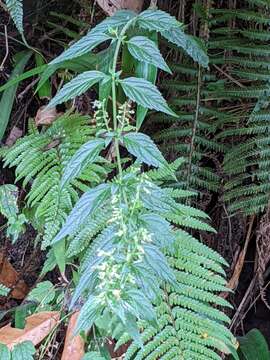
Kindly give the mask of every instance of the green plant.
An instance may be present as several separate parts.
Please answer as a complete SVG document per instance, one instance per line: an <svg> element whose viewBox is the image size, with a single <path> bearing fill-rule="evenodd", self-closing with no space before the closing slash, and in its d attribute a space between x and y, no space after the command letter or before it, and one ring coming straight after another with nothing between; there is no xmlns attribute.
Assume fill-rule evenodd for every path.
<svg viewBox="0 0 270 360"><path fill-rule="evenodd" d="M14 346L12 350L9 350L7 346L3 344L0 344L0 358L3 360L23 360L21 359L28 360L34 360L33 356L35 353L35 348L33 344L29 341L25 341L21 343Z"/></svg>
<svg viewBox="0 0 270 360"><path fill-rule="evenodd" d="M107 174L105 160L96 157L96 163L87 167L84 172L77 173L73 181L62 187L60 185L64 170L66 164L80 146L93 137L96 131L88 117L67 113L58 118L52 125L40 133L31 120L30 122L28 135L20 139L10 148L2 148L1 153L5 161L4 166L16 167L15 173L17 181L23 179L22 187L26 187L30 183L31 187L27 195L26 202L27 207L25 213L31 221L32 225L38 229L42 238L42 247L45 248L51 244L51 241L63 224L67 215L70 211L78 199L80 191L86 191L89 187L99 183L103 177ZM63 250L56 247L54 249L54 265L56 260L63 270L65 266L62 255Z"/></svg>
<svg viewBox="0 0 270 360"><path fill-rule="evenodd" d="M8 10L12 19L14 22L18 31L19 31L22 36L24 36L23 23L23 0L5 0L5 3Z"/></svg>
<svg viewBox="0 0 270 360"><path fill-rule="evenodd" d="M212 103L208 105L207 100L208 96L208 89L218 89L220 84L216 76L203 71L203 69L195 64L190 64L189 59L183 58L186 63L182 64L171 63L170 66L174 73L174 78L164 80L161 86L168 91L169 103L174 109L178 118L162 114L152 115L150 124L159 124L163 129L154 135L155 139L159 144L164 153L169 157L174 157L181 156L185 158L185 162L176 173L178 181L177 185L188 189L199 190L218 191L220 184L220 177L214 172L212 164L212 154L222 152L223 148L215 139L215 135L220 122L229 117L222 112Z"/></svg>
<svg viewBox="0 0 270 360"><path fill-rule="evenodd" d="M18 192L18 188L14 185L10 184L0 186L0 212L7 220L7 236L11 238L13 243L17 240L19 235L25 230L24 226L27 221L26 217L22 214L19 214L19 209L17 203Z"/></svg>
<svg viewBox="0 0 270 360"><path fill-rule="evenodd" d="M269 200L269 181L268 177L269 161L269 127L268 123L269 117L269 68L268 57L269 51L268 47L269 1L252 1L248 0L249 9L242 9L240 3L235 10L223 9L211 9L212 19L210 19L212 37L209 43L211 63L215 66L227 66L225 88L212 96L218 100L225 103L224 112L231 115L221 123L223 131L217 137L218 141L222 141L225 146L224 171L227 175L224 188L224 199L228 205L230 212L236 212L240 211L247 215L258 213L265 210Z"/></svg>
<svg viewBox="0 0 270 360"><path fill-rule="evenodd" d="M1 97L0 104L1 109L0 120L0 141L2 141L5 131L9 121L16 94L17 89L18 85L17 83L11 86L4 91ZM13 71L11 75L10 80L11 81L20 76L24 69L32 53L29 51L25 52L17 53L15 57L15 65Z"/></svg>
<svg viewBox="0 0 270 360"><path fill-rule="evenodd" d="M241 337L238 338L239 344L239 351L238 349L239 356L241 360L268 360L270 357L270 353L268 345L266 340L262 333L259 330L255 329L250 330L245 336Z"/></svg>
<svg viewBox="0 0 270 360"><path fill-rule="evenodd" d="M80 300L84 301L78 321L77 331L89 330L106 311L117 318L134 342L134 346L142 348L135 358L140 359L144 350L144 336L141 332L141 322L156 329L155 338L168 338L162 332L163 322L155 305L161 304L166 307L166 292L171 292L171 300L177 304L177 316L186 320L177 322L179 329L180 355L184 359L201 359L206 354L214 359L221 359L214 349L235 354L232 334L220 323L228 320L226 316L209 304L228 305L214 293L225 289L224 271L221 266L224 262L216 253L201 244L184 231L176 228L183 227L210 231L214 230L205 221L208 217L203 212L182 204L177 200L190 193L161 185L164 180L175 180L174 165L168 164L155 144L147 135L140 133L131 120L133 116L131 101L136 103L138 107L160 111L170 115L176 116L153 83L141 77L124 77L117 65L122 46L128 49L133 58L131 70L136 69L138 61L169 70L155 43L147 37L157 31L168 40L183 48L197 61L206 67L208 59L199 43L195 39L185 35L179 22L168 14L159 10L147 10L138 15L129 11L120 11L97 26L53 61L52 65L81 56L106 41L110 43L108 50L113 55L108 72L97 70L82 73L65 85L50 102L48 108L76 97L95 85L99 85L99 98L96 116L98 129L95 139L85 143L65 165L59 189L69 186L77 175L96 160L100 152L110 148L117 165L117 174L103 183L84 192L66 219L64 224L51 243L62 248L64 242L73 243L74 252L80 253L82 240L84 251L80 254L81 264L76 278L77 285L70 305L72 309ZM123 167L120 146L136 159L134 163ZM153 359L163 355L167 358L179 358L179 352L171 353L167 344ZM159 170L143 171L144 164ZM143 31L143 35L136 35L137 26ZM112 122L110 116L108 104L112 106ZM92 241L85 246L85 236ZM64 251L61 257L68 256ZM207 336L200 332L206 330Z"/></svg>

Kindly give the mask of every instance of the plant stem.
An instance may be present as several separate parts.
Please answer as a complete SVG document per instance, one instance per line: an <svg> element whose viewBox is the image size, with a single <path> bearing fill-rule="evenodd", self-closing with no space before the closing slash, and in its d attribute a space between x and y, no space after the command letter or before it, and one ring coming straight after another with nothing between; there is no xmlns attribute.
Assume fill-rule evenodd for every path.
<svg viewBox="0 0 270 360"><path fill-rule="evenodd" d="M124 36L127 30L131 25L133 23L133 19L132 19L127 22L127 23L123 28L120 33L118 38L116 47L113 60L112 73L112 92L113 114L113 128L116 133L118 129L117 114L117 106L116 85L116 77L117 61ZM119 147L119 142L118 133L114 140L115 142L115 147L117 162L120 178L122 178L122 172L121 159Z"/></svg>

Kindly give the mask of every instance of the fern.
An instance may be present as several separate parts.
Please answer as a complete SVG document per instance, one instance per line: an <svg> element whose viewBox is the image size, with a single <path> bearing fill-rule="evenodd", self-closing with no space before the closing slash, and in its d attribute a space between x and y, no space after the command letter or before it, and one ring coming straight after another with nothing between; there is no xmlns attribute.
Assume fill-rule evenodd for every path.
<svg viewBox="0 0 270 360"><path fill-rule="evenodd" d="M212 106L205 106L207 96L212 97L207 88L219 86L216 76L211 74L205 73L193 66L188 64L182 65L171 64L170 67L173 69L176 76L187 79L186 81L170 80L166 80L162 86L169 91L172 96L170 103L177 113L177 118L161 115L152 116L151 122L159 124L165 128L155 135L155 138L159 143L163 151L169 156L181 156L185 158L186 162L177 172L177 176L180 186L194 190L205 191L217 191L219 187L219 178L207 163L211 162L211 153L222 152L222 145L215 141L214 136L219 122L223 122L229 116ZM200 72L202 72L200 84L196 80ZM175 91L179 95L175 99Z"/></svg>
<svg viewBox="0 0 270 360"><path fill-rule="evenodd" d="M1 150L4 157L4 166L15 167L16 181L23 180L22 184L24 188L30 183L31 188L27 196L27 206L34 210L34 223L40 228L44 228L44 235L42 244L43 248L49 246L51 241L63 224L67 215L79 197L79 192L87 190L89 186L99 183L106 172L103 166L104 160L99 164L94 164L88 167L87 172L83 172L72 183L65 186L61 189L60 184L65 166L72 156L80 146L94 135L95 129L90 125L88 117L81 116L77 114L72 115L66 114L54 122L45 132L40 133L34 128L31 129L30 134L18 140L12 148L5 150Z"/></svg>
<svg viewBox="0 0 270 360"><path fill-rule="evenodd" d="M226 290L223 267L225 261L216 253L200 243L182 230L177 233L177 245L172 252L167 253L168 261L173 268L177 279L177 286L164 283L162 297L155 305L158 316L158 329L144 322L140 322L144 347L140 348L136 343L131 344L125 355L125 359L153 359L222 359L214 350L231 352L232 342L232 334L227 330L226 325L230 320L218 309L213 308L213 304L220 306L231 306L224 300L214 294ZM125 343L131 338L126 334L119 339L117 346Z"/></svg>
<svg viewBox="0 0 270 360"><path fill-rule="evenodd" d="M226 146L224 162L224 169L229 178L226 182L224 198L228 205L231 212L241 211L248 215L263 211L269 202L269 190L267 174L269 163L269 153L268 149L269 139L269 128L268 124L269 112L269 105L268 101L269 93L269 68L268 59L269 55L267 29L270 19L266 10L270 4L265 1L247 1L250 6L249 10L236 9L236 10L219 9L212 12L215 17L214 21L219 23L218 19L230 14L230 19L239 19L232 33L225 27L219 32L216 39L210 42L210 48L217 53L222 47L223 58L214 56L211 60L215 64L230 64L229 75L232 81L225 86L224 90L219 92L217 98L228 103L234 101L237 105L234 111L234 120L224 123L225 130L218 137L219 142L231 142L234 146ZM240 21L244 22L244 31L242 25ZM259 28L256 24L261 24ZM240 85L244 80L244 85Z"/></svg>
<svg viewBox="0 0 270 360"><path fill-rule="evenodd" d="M134 342L128 351L127 358L132 358L133 352L138 360L145 355L148 359L153 358L178 359L180 349L184 360L199 357L221 359L217 352L234 353L234 338L223 324L228 323L228 317L214 306L228 306L227 302L218 296L217 292L226 291L223 266L224 260L212 250L198 242L182 229L214 231L209 222L209 218L204 212L182 203L193 191L181 188L181 183L176 183L175 172L183 162L182 158L170 164L149 136L138 131L149 108L178 118L155 85L155 77L151 73L151 66L159 66L170 71L151 35L157 31L170 42L178 46L201 65L199 69L201 79L210 79L200 69L208 65L208 57L201 42L185 34L181 24L173 17L163 11L149 9L137 15L129 11L121 11L101 23L52 62L53 64L85 54L104 42L108 45L107 49L112 55L113 61L109 60L109 71L88 71L79 75L63 86L49 104L48 108L75 98L93 86L99 87L100 101L96 101L97 110L95 114L96 128L89 126L85 117L65 115L45 131L38 133L35 128L31 128L30 134L16 143L14 147L4 152L5 164L16 167L17 180L23 180L23 186L31 186L27 199L28 206L34 209L35 217L38 223L44 225L44 237L43 246L52 245L45 267L47 272L56 262L64 276L67 261L74 261L74 256L79 258L79 271L74 270L74 289L70 305L71 309L82 304L77 324L77 331L87 331L107 313L119 322ZM201 91L200 83L195 88L195 102L196 114L191 134L192 140L191 145L200 138L200 148L189 147L187 184L192 181L192 172L196 157L201 155L208 147L217 148L210 137L206 139L196 130L209 131L209 123L204 119L198 118L202 96L211 92L211 87ZM118 58L124 55L123 47L127 46L131 57L132 70L137 76L123 77L124 72L118 70ZM106 178L106 160L102 157L108 148L118 168ZM203 178L216 179L206 167L201 173ZM215 117L220 113L205 106L203 112ZM132 121L133 113L131 102L136 103L136 128ZM121 153L122 147L129 156L129 161L124 163ZM112 120L106 109L108 105L112 110ZM139 26L139 36L133 36ZM219 86L214 79L214 87ZM173 323L172 316L178 321ZM123 94L119 100L117 94ZM146 165L150 171L144 171ZM186 108L184 116L188 116Z"/></svg>

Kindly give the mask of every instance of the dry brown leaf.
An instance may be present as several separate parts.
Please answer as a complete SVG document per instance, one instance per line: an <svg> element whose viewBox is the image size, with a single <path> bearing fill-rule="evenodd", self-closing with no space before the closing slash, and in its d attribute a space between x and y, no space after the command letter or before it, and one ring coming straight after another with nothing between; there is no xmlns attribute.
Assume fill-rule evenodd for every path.
<svg viewBox="0 0 270 360"><path fill-rule="evenodd" d="M3 253L0 253L0 283L4 285L9 288L14 288L11 293L11 297L15 298L16 299L24 299L26 295L28 292L28 287L23 280L19 280L19 275L17 272L10 263L6 257Z"/></svg>
<svg viewBox="0 0 270 360"><path fill-rule="evenodd" d="M142 9L143 4L144 0L97 0L98 5L104 10L104 12L111 16L112 15L118 10L121 9L127 9L132 10L136 12L140 12Z"/></svg>
<svg viewBox="0 0 270 360"><path fill-rule="evenodd" d="M254 214L250 220L250 221L247 233L243 250L240 253L236 263L234 267L233 274L231 278L227 284L226 287L231 290L235 290L238 286L240 275L241 275L245 260L248 247L251 238L252 228L255 218ZM230 293L228 292L221 292L220 296L226 299Z"/></svg>
<svg viewBox="0 0 270 360"><path fill-rule="evenodd" d="M11 328L11 323L5 326L0 329L0 343L6 344L10 350L17 344L26 341L31 341L35 345L39 344L51 331L58 323L60 318L60 313L55 311L41 312L30 316L26 318L26 324L24 329Z"/></svg>
<svg viewBox="0 0 270 360"><path fill-rule="evenodd" d="M62 360L81 360L84 355L84 341L80 335L76 336L74 336L74 332L76 325L77 319L79 315L79 311L77 311L71 316L67 330L64 347L63 353L61 359Z"/></svg>
<svg viewBox="0 0 270 360"><path fill-rule="evenodd" d="M14 126L11 131L5 143L8 147L12 146L16 141L18 139L22 136L23 133L22 130L15 126Z"/></svg>
<svg viewBox="0 0 270 360"><path fill-rule="evenodd" d="M45 109L46 107L46 106L41 106L38 110L35 118L35 122L37 126L42 125L48 125L52 124L53 121L56 120L59 115L57 112L55 107L49 109Z"/></svg>

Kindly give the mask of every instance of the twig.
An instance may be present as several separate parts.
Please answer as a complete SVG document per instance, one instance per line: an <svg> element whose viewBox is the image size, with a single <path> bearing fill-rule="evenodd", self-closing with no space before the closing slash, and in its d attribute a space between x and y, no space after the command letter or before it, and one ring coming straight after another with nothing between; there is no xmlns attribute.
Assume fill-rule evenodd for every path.
<svg viewBox="0 0 270 360"><path fill-rule="evenodd" d="M17 98L20 99L22 99L27 92L31 89L32 89L35 84L39 81L39 78L35 79L31 82L31 83L27 85L23 91L19 94L18 94Z"/></svg>
<svg viewBox="0 0 270 360"><path fill-rule="evenodd" d="M213 64L214 67L225 76L230 80L237 85L242 88L245 88L245 86L235 79L229 74L227 73L219 67L217 65Z"/></svg>
<svg viewBox="0 0 270 360"><path fill-rule="evenodd" d="M4 67L4 65L8 57L9 53L9 47L8 40L7 27L8 26L4 25L5 35L5 48L6 50L5 55L2 62L0 66L0 71L3 71Z"/></svg>

